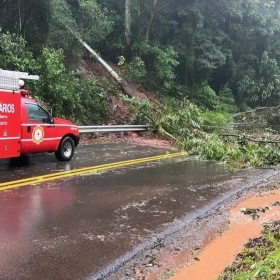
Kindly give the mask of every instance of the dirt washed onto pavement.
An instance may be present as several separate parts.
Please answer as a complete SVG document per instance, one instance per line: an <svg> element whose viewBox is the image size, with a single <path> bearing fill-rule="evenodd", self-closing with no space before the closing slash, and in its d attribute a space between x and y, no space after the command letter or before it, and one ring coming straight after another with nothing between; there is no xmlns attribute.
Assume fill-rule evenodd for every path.
<svg viewBox="0 0 280 280"><path fill-rule="evenodd" d="M206 280L217 279L226 267L232 264L236 256L242 251L244 246L249 240L260 236L265 224L280 220L280 208L279 204L280 200L280 189L274 191L253 196L246 199L237 204L230 212L230 224L227 230L221 235L208 244L195 258L193 263L180 271L169 279L176 280L186 280L190 279L195 280Z"/></svg>
<svg viewBox="0 0 280 280"><path fill-rule="evenodd" d="M97 135L91 134L93 135L88 135L82 134L81 137L81 144L92 144L103 143L101 144L108 143L128 143L137 145L146 146L157 148L168 149L176 150L174 143L170 141L157 136L145 135L143 136L138 133L129 133L125 135L127 136L123 136L120 134L111 134Z"/></svg>
<svg viewBox="0 0 280 280"><path fill-rule="evenodd" d="M152 239L116 260L88 279L107 279L111 280L115 279L130 280L163 280L172 279L184 267L200 262L202 248L204 248L224 232L228 227L232 214L229 210L234 208L237 203L249 195L261 190L269 191L280 187L275 183L279 181L279 170L260 170L245 171L237 174L232 179L232 187L231 191L225 193L216 200L197 210L182 217L167 225L160 233L154 234ZM240 205L236 207L240 211L239 207L244 207ZM181 278L185 280L195 278ZM242 218L244 214L239 213ZM239 179L246 178L245 181ZM234 254L230 262L234 259ZM250 220L253 217L249 216ZM220 269L223 271L224 267Z"/></svg>

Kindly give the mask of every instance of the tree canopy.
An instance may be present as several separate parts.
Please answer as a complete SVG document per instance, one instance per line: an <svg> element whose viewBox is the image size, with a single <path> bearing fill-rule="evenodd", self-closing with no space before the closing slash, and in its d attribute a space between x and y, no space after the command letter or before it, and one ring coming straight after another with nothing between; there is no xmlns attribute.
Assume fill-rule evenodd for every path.
<svg viewBox="0 0 280 280"><path fill-rule="evenodd" d="M77 62L85 56L77 41L65 27L66 26L76 32L107 59L115 63L120 56L125 58L127 68L139 65L133 73L133 77L126 77L132 81L140 82L144 88L155 91L163 95L188 97L203 106L213 103L214 99L219 100L232 99L238 107L268 105L280 103L280 0L263 1L259 0L144 0L35 0L0 0L0 24L2 37L8 32L20 36L27 42L26 47L29 52L33 53L35 58L47 47L54 49L62 49L67 67L71 68L73 61ZM0 46L0 56L8 56L7 50ZM7 61L0 63L0 67L6 67Z"/></svg>
<svg viewBox="0 0 280 280"><path fill-rule="evenodd" d="M50 106L55 105L56 112L81 124L95 124L108 122L108 106L113 94L121 98L130 113L129 122L140 123L147 123L159 133L172 139L190 154L200 155L203 159L225 161L240 166L261 166L280 163L280 155L278 134L279 128L280 84L280 0L98 0L0 0L0 68L24 71L41 75L38 83L28 85L39 100ZM108 78L99 72L94 75L86 69L92 61L80 44L77 35L87 42L96 52L112 65L111 69L118 67L119 74L135 88L145 89L156 93L160 102L125 98ZM248 133L242 129L236 130L237 123L251 126ZM118 105L113 104L112 112L118 111ZM119 79L123 88L127 86L123 79Z"/></svg>

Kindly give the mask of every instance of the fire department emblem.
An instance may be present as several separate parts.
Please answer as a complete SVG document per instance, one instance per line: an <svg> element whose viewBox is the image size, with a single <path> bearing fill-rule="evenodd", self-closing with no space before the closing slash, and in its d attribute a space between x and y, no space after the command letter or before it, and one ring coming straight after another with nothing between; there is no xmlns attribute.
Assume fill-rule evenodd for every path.
<svg viewBox="0 0 280 280"><path fill-rule="evenodd" d="M39 127L35 127L33 131L32 138L34 143L39 144L43 141L44 136L44 132L43 128L38 126Z"/></svg>

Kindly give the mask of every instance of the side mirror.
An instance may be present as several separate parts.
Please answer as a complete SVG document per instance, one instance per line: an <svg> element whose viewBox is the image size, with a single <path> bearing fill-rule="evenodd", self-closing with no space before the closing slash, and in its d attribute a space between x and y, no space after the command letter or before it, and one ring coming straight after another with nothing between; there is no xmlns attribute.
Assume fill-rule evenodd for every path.
<svg viewBox="0 0 280 280"><path fill-rule="evenodd" d="M53 119L52 115L50 115L50 124L54 124L54 117Z"/></svg>

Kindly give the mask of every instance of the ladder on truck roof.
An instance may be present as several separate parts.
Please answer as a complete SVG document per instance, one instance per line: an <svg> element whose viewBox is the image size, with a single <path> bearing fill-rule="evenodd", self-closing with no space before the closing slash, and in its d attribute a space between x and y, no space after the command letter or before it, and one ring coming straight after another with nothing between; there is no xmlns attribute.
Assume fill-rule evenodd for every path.
<svg viewBox="0 0 280 280"><path fill-rule="evenodd" d="M0 89L16 91L18 91L20 87L19 86L19 81L20 79L27 80L39 80L39 76L35 75L28 75L30 74L26 72L22 72L14 71L0 69Z"/></svg>

